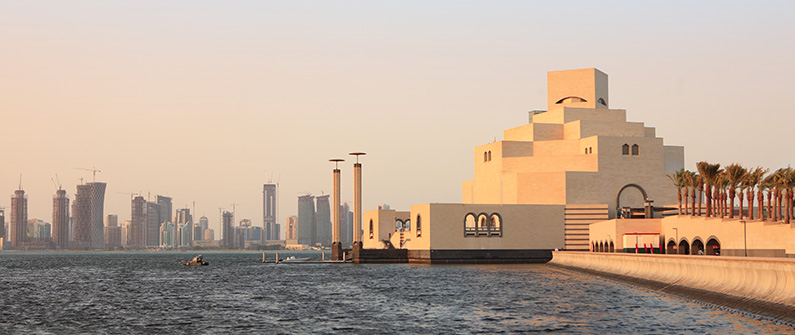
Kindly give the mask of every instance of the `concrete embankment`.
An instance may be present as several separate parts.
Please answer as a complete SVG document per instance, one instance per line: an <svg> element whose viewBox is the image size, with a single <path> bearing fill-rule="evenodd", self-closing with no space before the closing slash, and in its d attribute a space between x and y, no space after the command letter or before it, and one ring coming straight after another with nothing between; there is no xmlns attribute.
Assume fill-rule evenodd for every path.
<svg viewBox="0 0 795 335"><path fill-rule="evenodd" d="M771 317L795 324L795 259L775 258L759 258L708 256L669 255L573 252L555 251L549 264L628 282L661 291Z"/></svg>

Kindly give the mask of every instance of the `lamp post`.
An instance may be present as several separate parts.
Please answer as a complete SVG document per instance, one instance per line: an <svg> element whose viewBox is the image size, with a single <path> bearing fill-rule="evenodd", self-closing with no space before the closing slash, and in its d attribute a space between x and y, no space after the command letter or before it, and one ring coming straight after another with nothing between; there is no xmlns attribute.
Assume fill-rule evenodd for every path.
<svg viewBox="0 0 795 335"><path fill-rule="evenodd" d="M743 220L739 221L743 224L744 228L744 254L746 258L748 256L747 249L747 226L746 221Z"/></svg>
<svg viewBox="0 0 795 335"><path fill-rule="evenodd" d="M678 255L678 246L679 242L678 237L678 228L674 227L671 229L675 230L676 235L675 240L674 250L675 250Z"/></svg>
<svg viewBox="0 0 795 335"><path fill-rule="evenodd" d="M353 242L354 256L362 246L361 232L362 228L362 185L361 186L362 178L362 167L360 162L359 164L359 156L367 154L363 152L352 152L348 154L356 157L356 161L354 165L354 229Z"/></svg>
<svg viewBox="0 0 795 335"><path fill-rule="evenodd" d="M342 258L341 233L340 214L340 171L338 167L339 162L343 162L343 159L330 159L335 165L333 172L333 210L332 233L332 260L341 260Z"/></svg>

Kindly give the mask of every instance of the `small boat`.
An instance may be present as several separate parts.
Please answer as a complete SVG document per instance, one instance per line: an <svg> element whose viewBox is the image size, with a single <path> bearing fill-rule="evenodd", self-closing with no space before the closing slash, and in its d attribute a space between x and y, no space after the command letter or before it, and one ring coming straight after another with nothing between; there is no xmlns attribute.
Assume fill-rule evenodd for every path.
<svg viewBox="0 0 795 335"><path fill-rule="evenodd" d="M289 256L289 257L285 259L280 261L281 262L287 263L294 262L306 262L310 260L311 259L307 257L305 258L297 258L294 256Z"/></svg>
<svg viewBox="0 0 795 335"><path fill-rule="evenodd" d="M203 260L203 255L199 255L195 257L190 261L181 261L182 264L188 266L205 266L209 265L209 263Z"/></svg>

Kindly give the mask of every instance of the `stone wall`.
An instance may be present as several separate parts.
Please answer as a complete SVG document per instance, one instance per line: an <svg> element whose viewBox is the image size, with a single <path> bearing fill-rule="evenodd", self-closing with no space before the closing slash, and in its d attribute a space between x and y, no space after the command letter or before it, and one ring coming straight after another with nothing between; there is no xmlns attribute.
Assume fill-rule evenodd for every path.
<svg viewBox="0 0 795 335"><path fill-rule="evenodd" d="M681 295L777 318L790 322L795 322L795 271L795 259L744 257L705 257L682 255L660 255L604 253L570 252L556 251L550 264L575 269L637 283L662 291Z"/></svg>

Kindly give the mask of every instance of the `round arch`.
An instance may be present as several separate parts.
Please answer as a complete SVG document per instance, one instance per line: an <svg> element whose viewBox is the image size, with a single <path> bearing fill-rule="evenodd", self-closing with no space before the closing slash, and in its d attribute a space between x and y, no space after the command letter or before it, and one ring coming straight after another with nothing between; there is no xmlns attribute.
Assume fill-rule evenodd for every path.
<svg viewBox="0 0 795 335"><path fill-rule="evenodd" d="M632 183L624 185L620 188L616 195L616 212L617 214L621 207L620 204L620 196L625 189L632 187L638 189L641 193L643 197L644 201L649 199L648 198L646 191L640 186L636 184Z"/></svg>
<svg viewBox="0 0 795 335"><path fill-rule="evenodd" d="M690 245L686 239L683 239L679 242L677 254L682 254L686 255L690 254Z"/></svg>
<svg viewBox="0 0 795 335"><path fill-rule="evenodd" d="M700 238L695 238L693 242L692 243L691 250L691 254L694 255L703 255L704 253L704 244L701 240Z"/></svg>
<svg viewBox="0 0 795 335"><path fill-rule="evenodd" d="M675 254L677 253L676 242L672 239L668 241L666 248L666 254Z"/></svg>
<svg viewBox="0 0 795 335"><path fill-rule="evenodd" d="M717 256L720 255L720 243L717 238L718 237L712 236L711 235L707 242L705 254L709 255L713 255Z"/></svg>
<svg viewBox="0 0 795 335"><path fill-rule="evenodd" d="M615 252L615 248L614 243L615 242L611 241L609 243L609 252Z"/></svg>

